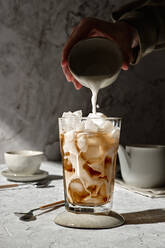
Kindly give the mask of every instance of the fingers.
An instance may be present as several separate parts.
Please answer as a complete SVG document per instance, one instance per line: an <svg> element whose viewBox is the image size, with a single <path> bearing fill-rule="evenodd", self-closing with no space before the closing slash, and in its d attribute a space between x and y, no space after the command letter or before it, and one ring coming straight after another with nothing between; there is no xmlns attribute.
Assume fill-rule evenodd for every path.
<svg viewBox="0 0 165 248"><path fill-rule="evenodd" d="M66 44L63 49L62 55L62 59L61 63L63 71L66 77L67 81L72 82L73 82L76 89L80 89L82 86L73 76L70 71L68 65L68 60L67 62L68 56L68 55L72 47L79 41L87 37L88 37L88 33L90 32L92 26L93 20L92 18L86 18L82 20L78 26L73 29L72 33L69 38Z"/></svg>
<svg viewBox="0 0 165 248"><path fill-rule="evenodd" d="M129 65L123 64L122 67L123 70L126 71L127 71L129 67L127 66Z"/></svg>
<svg viewBox="0 0 165 248"><path fill-rule="evenodd" d="M132 56L130 52L127 51L129 50L125 51L124 49L124 52L121 48L121 50L123 57L123 64L125 68L129 66L132 59Z"/></svg>
<svg viewBox="0 0 165 248"><path fill-rule="evenodd" d="M93 25L93 19L91 18L84 18L80 23L79 25L74 28L65 46L64 47L62 55L62 61L65 61L67 58L71 48L79 41L86 38Z"/></svg>
<svg viewBox="0 0 165 248"><path fill-rule="evenodd" d="M77 80L73 78L73 80L72 81L76 89L78 90L82 88L82 86Z"/></svg>
<svg viewBox="0 0 165 248"><path fill-rule="evenodd" d="M99 30L95 28L96 29L93 29L89 32L88 37L88 38L95 37L99 37L106 38L112 40L113 39L109 34L105 33L104 32Z"/></svg>
<svg viewBox="0 0 165 248"><path fill-rule="evenodd" d="M68 82L73 82L74 85L77 90L78 90L83 87L82 86L75 78L74 78L69 69L67 61L63 62L62 63L62 68L66 78Z"/></svg>
<svg viewBox="0 0 165 248"><path fill-rule="evenodd" d="M73 77L69 69L67 62L62 62L62 68L65 76L68 82L71 82L73 78Z"/></svg>

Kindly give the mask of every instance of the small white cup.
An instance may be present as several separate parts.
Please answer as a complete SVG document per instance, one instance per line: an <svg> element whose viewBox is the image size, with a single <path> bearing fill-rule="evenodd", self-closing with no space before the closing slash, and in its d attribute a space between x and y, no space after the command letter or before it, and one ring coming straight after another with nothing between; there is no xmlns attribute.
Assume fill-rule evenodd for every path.
<svg viewBox="0 0 165 248"><path fill-rule="evenodd" d="M32 175L38 172L42 161L43 161L45 157L43 153L44 152L39 151L21 150L19 151L11 151L5 152L4 156L6 165L7 165L9 170L13 173L19 175Z"/></svg>

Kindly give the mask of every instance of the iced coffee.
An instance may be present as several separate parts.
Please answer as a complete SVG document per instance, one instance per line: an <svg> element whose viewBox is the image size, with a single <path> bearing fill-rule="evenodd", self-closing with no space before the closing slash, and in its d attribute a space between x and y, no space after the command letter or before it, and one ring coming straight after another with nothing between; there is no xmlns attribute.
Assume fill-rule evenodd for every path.
<svg viewBox="0 0 165 248"><path fill-rule="evenodd" d="M115 172L117 151L119 142L120 128L120 119L114 118L106 118L105 116L98 114L94 116L90 115L84 119L80 110L76 112L72 113L71 112L63 114L63 117L59 119L60 138L61 144L61 150L63 162L64 178L64 186L66 206L67 210L77 211L102 212L106 212L110 210L112 206L112 200L113 196Z"/></svg>

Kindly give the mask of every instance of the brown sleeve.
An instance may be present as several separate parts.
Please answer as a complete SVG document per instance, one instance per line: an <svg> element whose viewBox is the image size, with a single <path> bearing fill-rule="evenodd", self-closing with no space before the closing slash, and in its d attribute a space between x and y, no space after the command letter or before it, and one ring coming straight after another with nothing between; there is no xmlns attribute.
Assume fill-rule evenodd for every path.
<svg viewBox="0 0 165 248"><path fill-rule="evenodd" d="M158 49L165 48L165 1L162 1L158 0L154 2L152 1L143 1L143 5L138 4L138 3L142 3L142 1L137 1L134 8L131 9L131 5L128 6L118 11L113 14L113 17L115 20L124 21L133 26L137 31L139 38L139 46L136 50L136 56L134 61L133 64L136 64L142 57L156 49Z"/></svg>

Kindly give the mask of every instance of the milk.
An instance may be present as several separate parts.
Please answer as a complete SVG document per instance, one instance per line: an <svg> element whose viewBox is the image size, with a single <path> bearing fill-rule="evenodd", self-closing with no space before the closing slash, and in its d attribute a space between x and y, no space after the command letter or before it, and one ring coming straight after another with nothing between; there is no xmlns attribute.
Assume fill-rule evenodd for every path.
<svg viewBox="0 0 165 248"><path fill-rule="evenodd" d="M96 77L88 77L90 78L86 77L84 80L86 81L81 81L82 85L90 89L90 90L92 94L91 99L92 108L92 112L95 116L96 114L96 110L97 100L98 94L100 89L106 87L107 85L106 86L105 82L107 78L107 76L102 77L98 76L94 76ZM113 82L114 81L110 82L109 81L108 85L112 84Z"/></svg>

